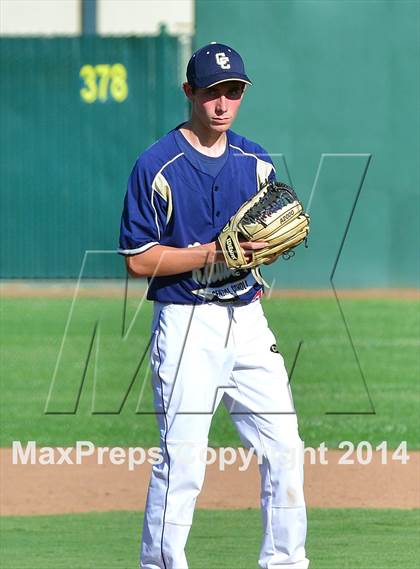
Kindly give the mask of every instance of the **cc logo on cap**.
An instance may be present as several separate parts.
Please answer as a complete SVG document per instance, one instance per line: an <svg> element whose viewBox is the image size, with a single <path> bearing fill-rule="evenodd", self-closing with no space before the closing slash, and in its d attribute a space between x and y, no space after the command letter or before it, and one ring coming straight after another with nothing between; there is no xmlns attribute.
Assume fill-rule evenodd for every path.
<svg viewBox="0 0 420 569"><path fill-rule="evenodd" d="M220 52L215 54L216 63L223 69L230 69L229 59L230 58L226 56L224 52Z"/></svg>

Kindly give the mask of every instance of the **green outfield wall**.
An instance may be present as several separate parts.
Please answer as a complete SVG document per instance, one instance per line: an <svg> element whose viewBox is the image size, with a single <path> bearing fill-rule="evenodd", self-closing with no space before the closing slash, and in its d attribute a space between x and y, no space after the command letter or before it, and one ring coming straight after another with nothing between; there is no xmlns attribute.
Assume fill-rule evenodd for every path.
<svg viewBox="0 0 420 569"><path fill-rule="evenodd" d="M261 143L275 158L279 178L291 181L306 204L313 192L310 208L312 219L311 247L305 252L298 253L294 261L273 266L269 272L280 286L322 286L332 273L367 159L364 155L371 154L369 166L335 272L337 286L414 286L418 285L419 244L419 2L395 0L356 1L350 0L264 0L252 1L196 0L196 47L214 40L230 44L243 55L249 75L255 84L248 92L235 127L237 131Z"/></svg>
<svg viewBox="0 0 420 569"><path fill-rule="evenodd" d="M163 34L155 37L102 39L93 37L56 39L0 39L1 83L0 95L1 111L0 143L1 147L1 276L8 278L59 278L78 276L85 250L111 250L117 248L120 216L127 178L138 154L185 117L186 107L180 87L183 51L179 39ZM97 255L89 265L89 275L97 277L117 276L122 273L123 264L121 258L114 259L107 255Z"/></svg>
<svg viewBox="0 0 420 569"><path fill-rule="evenodd" d="M418 286L419 253L419 3L411 1L237 0L196 0L196 46L215 40L231 44L242 53L254 84L247 93L234 129L263 145L274 157L279 179L292 183L310 211L313 224L308 249L299 248L293 261L282 261L264 270L268 281L275 279L275 287L327 288L332 275L337 287L361 287ZM163 34L156 37L122 38L0 39L1 77L1 180L1 278L66 278L78 276L85 251L111 251L117 247L119 219L128 174L138 154L185 117L186 105L180 87L186 55L181 39ZM123 260L108 253L90 254L84 275L92 277L123 276Z"/></svg>

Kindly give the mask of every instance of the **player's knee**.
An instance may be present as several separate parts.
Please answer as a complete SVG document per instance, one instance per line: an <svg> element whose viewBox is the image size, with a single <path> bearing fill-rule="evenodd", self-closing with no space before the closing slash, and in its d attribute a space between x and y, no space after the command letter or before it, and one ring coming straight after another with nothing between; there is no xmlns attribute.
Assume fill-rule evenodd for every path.
<svg viewBox="0 0 420 569"><path fill-rule="evenodd" d="M303 457L303 441L297 436L289 440L282 440L274 441L265 447L264 452L264 456L269 463L276 466L276 468L283 469L293 469L300 468Z"/></svg>

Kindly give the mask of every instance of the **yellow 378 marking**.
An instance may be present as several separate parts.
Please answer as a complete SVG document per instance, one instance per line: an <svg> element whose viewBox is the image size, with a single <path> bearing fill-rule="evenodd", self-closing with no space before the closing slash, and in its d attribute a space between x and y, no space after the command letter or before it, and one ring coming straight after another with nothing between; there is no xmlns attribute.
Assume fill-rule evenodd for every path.
<svg viewBox="0 0 420 569"><path fill-rule="evenodd" d="M94 66L89 64L83 65L80 70L79 76L83 81L83 85L80 90L81 99L86 103L90 104L97 101L101 102L105 102L111 99L121 104L127 98L128 94L127 71L125 65L118 63L113 64L98 64Z"/></svg>

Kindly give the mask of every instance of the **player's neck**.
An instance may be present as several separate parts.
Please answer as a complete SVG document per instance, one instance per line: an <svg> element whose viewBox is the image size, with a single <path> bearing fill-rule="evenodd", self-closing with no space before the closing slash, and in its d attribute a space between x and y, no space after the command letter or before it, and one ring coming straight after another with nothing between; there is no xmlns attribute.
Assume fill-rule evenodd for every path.
<svg viewBox="0 0 420 569"><path fill-rule="evenodd" d="M190 120L183 125L180 130L189 143L198 151L208 156L217 157L222 155L226 148L227 137L225 132L218 132L206 129L198 122Z"/></svg>

